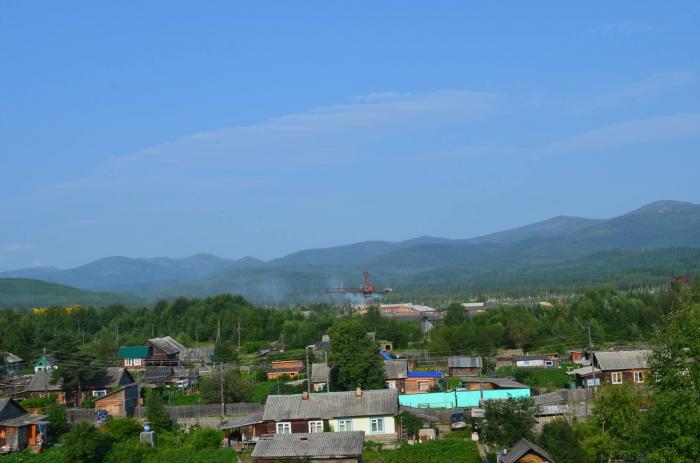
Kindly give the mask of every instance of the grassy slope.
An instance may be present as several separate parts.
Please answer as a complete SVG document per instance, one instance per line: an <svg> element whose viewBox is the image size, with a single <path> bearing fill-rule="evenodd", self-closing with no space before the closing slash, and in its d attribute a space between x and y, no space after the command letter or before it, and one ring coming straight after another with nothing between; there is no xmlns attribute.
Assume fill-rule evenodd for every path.
<svg viewBox="0 0 700 463"><path fill-rule="evenodd" d="M15 307L40 307L60 305L65 306L73 304L79 304L99 306L113 304L137 305L143 303L142 299L126 294L93 292L85 291L62 285L50 283L44 281L20 278L0 278L0 308Z"/></svg>

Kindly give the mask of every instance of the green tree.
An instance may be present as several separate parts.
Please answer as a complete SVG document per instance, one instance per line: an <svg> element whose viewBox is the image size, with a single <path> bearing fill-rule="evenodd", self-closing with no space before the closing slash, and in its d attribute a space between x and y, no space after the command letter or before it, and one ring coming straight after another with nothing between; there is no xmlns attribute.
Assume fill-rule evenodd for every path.
<svg viewBox="0 0 700 463"><path fill-rule="evenodd" d="M250 400L253 393L254 388L246 378L243 378L239 371L235 369L229 369L224 371L224 400L226 403L237 402L246 402ZM219 371L215 371L209 376L200 378L199 385L200 394L204 403L220 403L221 399L221 376Z"/></svg>
<svg viewBox="0 0 700 463"><path fill-rule="evenodd" d="M614 460L612 459L633 460L640 454L639 439L643 416L642 410L645 406L645 398L633 389L633 385L609 385L598 388L598 396L594 399L593 416L589 419L590 429L589 435L584 439L584 446L596 455L596 459Z"/></svg>
<svg viewBox="0 0 700 463"><path fill-rule="evenodd" d="M483 437L486 442L504 447L509 447L523 437L532 439L532 428L535 423L538 411L538 407L532 398L521 398L517 399L511 397L505 400L490 400L486 402L485 409L485 424L483 428Z"/></svg>
<svg viewBox="0 0 700 463"><path fill-rule="evenodd" d="M333 379L335 390L351 390L359 386L365 389L380 389L384 387L385 381L382 365L377 346L367 335L367 331L361 322L355 319L339 319L333 326L330 331L331 344L329 354L329 363L333 368Z"/></svg>
<svg viewBox="0 0 700 463"><path fill-rule="evenodd" d="M161 394L157 389L151 389L146 396L146 416L151 426L154 431L163 431L171 429L173 424L171 419L165 408Z"/></svg>
<svg viewBox="0 0 700 463"><path fill-rule="evenodd" d="M122 441L139 436L139 434L143 431L143 427L135 418L110 418L106 426L106 432L113 437L115 441Z"/></svg>
<svg viewBox="0 0 700 463"><path fill-rule="evenodd" d="M538 439L539 443L544 449L548 451L554 460L559 463L586 463L590 461L590 457L582 446L582 441L583 437L582 433L566 420L562 418L558 418L544 425Z"/></svg>
<svg viewBox="0 0 700 463"><path fill-rule="evenodd" d="M223 433L217 429L209 428L195 428L188 437L185 444L195 450L200 450L210 448L215 449L219 447L223 438Z"/></svg>
<svg viewBox="0 0 700 463"><path fill-rule="evenodd" d="M465 322L466 318L465 309L460 303L452 303L447 307L444 319L444 324L450 326L456 326L460 325Z"/></svg>
<svg viewBox="0 0 700 463"><path fill-rule="evenodd" d="M61 382L64 389L69 390L78 391L77 403L82 403L82 390L85 384L98 378L102 377L106 374L106 370L104 366L95 360L94 356L84 351L76 349L63 352L57 356L57 362L58 366L53 372L51 378L51 382L56 383Z"/></svg>
<svg viewBox="0 0 700 463"><path fill-rule="evenodd" d="M97 463L102 462L111 445L111 441L107 435L99 431L92 423L81 422L76 425L72 431L65 435L64 440L64 448L63 461L66 463Z"/></svg>
<svg viewBox="0 0 700 463"><path fill-rule="evenodd" d="M64 407L57 405L54 401L44 408L44 413L46 413L48 424L47 429L48 437L53 440L54 440L69 431L70 427L66 415Z"/></svg>
<svg viewBox="0 0 700 463"><path fill-rule="evenodd" d="M659 463L670 461L682 463L700 461L700 362L696 361L700 358L700 306L697 302L693 289L681 281L676 281L669 295L671 310L666 316L663 325L659 331L658 342L649 359L651 375L649 383L653 392L652 405L648 411L643 433L646 452L646 462Z"/></svg>

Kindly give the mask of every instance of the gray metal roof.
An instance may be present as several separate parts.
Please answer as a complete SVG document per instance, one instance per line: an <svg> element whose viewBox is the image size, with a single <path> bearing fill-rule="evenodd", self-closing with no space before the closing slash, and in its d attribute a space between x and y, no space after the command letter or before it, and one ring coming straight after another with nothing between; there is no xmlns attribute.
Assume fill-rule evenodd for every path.
<svg viewBox="0 0 700 463"><path fill-rule="evenodd" d="M326 363L313 363L312 366L311 383L327 383L330 376L330 369Z"/></svg>
<svg viewBox="0 0 700 463"><path fill-rule="evenodd" d="M530 389L530 386L523 384L509 378L499 378L485 377L481 380L477 377L469 377L459 376L463 383L479 383L480 381L484 383L491 383L501 389L520 389L518 388Z"/></svg>
<svg viewBox="0 0 700 463"><path fill-rule="evenodd" d="M264 420L270 420L275 421L297 419L327 419L344 417L382 416L398 414L398 394L396 390L383 389L363 391L358 398L355 391L310 394L305 401L302 394L288 395L274 395L268 396L264 411Z"/></svg>
<svg viewBox="0 0 700 463"><path fill-rule="evenodd" d="M452 357L448 357L448 368L481 368L481 357L454 356L450 356Z"/></svg>
<svg viewBox="0 0 700 463"><path fill-rule="evenodd" d="M220 425L220 429L231 429L240 427L249 426L263 421L263 413L259 412L244 416L232 418L226 420Z"/></svg>
<svg viewBox="0 0 700 463"><path fill-rule="evenodd" d="M19 357L9 352L5 352L5 362L9 364L18 363L22 362L23 360Z"/></svg>
<svg viewBox="0 0 700 463"><path fill-rule="evenodd" d="M408 367L407 360L394 360L392 361L384 361L383 369L384 373L386 379L403 379L407 378Z"/></svg>
<svg viewBox="0 0 700 463"><path fill-rule="evenodd" d="M567 374L572 375L584 376L588 376L599 373L602 371L600 368L590 366L586 366L580 368L571 370L566 372Z"/></svg>
<svg viewBox="0 0 700 463"><path fill-rule="evenodd" d="M617 370L642 369L648 368L647 360L650 350L636 350L634 351L598 351L594 352L596 363L599 368L604 371Z"/></svg>
<svg viewBox="0 0 700 463"><path fill-rule="evenodd" d="M276 434L269 437L264 437L259 440L252 454L252 458L337 458L341 457L354 458L361 456L364 437L364 431L348 431L343 432L302 433L286 434Z"/></svg>
<svg viewBox="0 0 700 463"><path fill-rule="evenodd" d="M166 337L150 339L147 341L167 354L177 354L186 350L184 346L171 337L166 335Z"/></svg>
<svg viewBox="0 0 700 463"><path fill-rule="evenodd" d="M50 392L61 391L62 389L62 381L59 380L56 384L51 384L51 377L53 370L48 371L39 371L34 374L29 384L23 391L30 392L41 392L46 391Z"/></svg>
<svg viewBox="0 0 700 463"><path fill-rule="evenodd" d="M545 450L534 444L524 438L523 438L512 446L508 451L501 459L501 463L515 463L520 458L526 455L528 452L533 451L550 463L554 463L554 461Z"/></svg>

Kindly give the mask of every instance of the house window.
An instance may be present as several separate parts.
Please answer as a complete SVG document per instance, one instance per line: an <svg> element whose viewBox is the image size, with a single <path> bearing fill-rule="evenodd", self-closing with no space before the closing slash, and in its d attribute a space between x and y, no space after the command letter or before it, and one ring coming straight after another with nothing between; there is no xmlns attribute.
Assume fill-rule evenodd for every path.
<svg viewBox="0 0 700 463"><path fill-rule="evenodd" d="M428 382L426 381L421 381L418 383L418 387L420 391L429 391L430 387Z"/></svg>
<svg viewBox="0 0 700 463"><path fill-rule="evenodd" d="M639 371L635 372L633 372L633 379L635 383L643 383L644 381L644 377L643 372Z"/></svg>
<svg viewBox="0 0 700 463"><path fill-rule="evenodd" d="M370 421L370 432L374 434L383 433L384 431L384 418L371 418Z"/></svg>
<svg viewBox="0 0 700 463"><path fill-rule="evenodd" d="M323 421L318 420L320 421L309 421L308 425L309 429L309 433L319 433L323 432Z"/></svg>
<svg viewBox="0 0 700 463"><path fill-rule="evenodd" d="M107 395L107 391L105 390L95 390L93 391L92 392L92 396L95 398L103 397L103 396Z"/></svg>
<svg viewBox="0 0 700 463"><path fill-rule="evenodd" d="M133 366L141 366L142 364L142 359L140 358L134 358L133 361Z"/></svg>
<svg viewBox="0 0 700 463"><path fill-rule="evenodd" d="M554 366L554 362L552 360L549 360L545 361L545 366L548 367L552 367Z"/></svg>
<svg viewBox="0 0 700 463"><path fill-rule="evenodd" d="M279 434L291 434L291 423L289 422L278 422L280 423L276 423L276 433Z"/></svg>
<svg viewBox="0 0 700 463"><path fill-rule="evenodd" d="M338 431L342 432L347 431L352 431L352 420L350 419L338 419Z"/></svg>
<svg viewBox="0 0 700 463"><path fill-rule="evenodd" d="M620 372L612 372L611 376L611 380L612 384L622 384L622 373Z"/></svg>

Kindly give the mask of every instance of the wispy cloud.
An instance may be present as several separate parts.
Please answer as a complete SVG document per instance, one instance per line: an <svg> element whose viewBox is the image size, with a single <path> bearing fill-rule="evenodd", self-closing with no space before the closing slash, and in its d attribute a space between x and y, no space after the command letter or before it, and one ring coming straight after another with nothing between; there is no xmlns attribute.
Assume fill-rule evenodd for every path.
<svg viewBox="0 0 700 463"><path fill-rule="evenodd" d="M32 250L34 246L30 245L21 243L10 243L8 244L0 245L0 260L7 258L7 255L27 251Z"/></svg>
<svg viewBox="0 0 700 463"><path fill-rule="evenodd" d="M385 93L371 95L349 103L316 108L309 111L286 115L254 125L219 129L189 136L116 159L107 166L106 171L112 173L138 173L148 169L189 168L273 168L310 163L332 163L362 156L361 146L379 138L409 130L420 130L478 120L494 114L501 105L503 97L493 93L458 91L443 91L424 94L405 94Z"/></svg>
<svg viewBox="0 0 700 463"><path fill-rule="evenodd" d="M606 24L602 26L593 28L588 31L592 34L599 35L633 34L663 32L667 30L667 27L657 24L643 23L628 21Z"/></svg>
<svg viewBox="0 0 700 463"><path fill-rule="evenodd" d="M561 153L597 151L644 143L695 137L700 137L700 113L685 113L674 115L628 121L609 125L586 131L549 145L541 152L547 154L556 154Z"/></svg>

